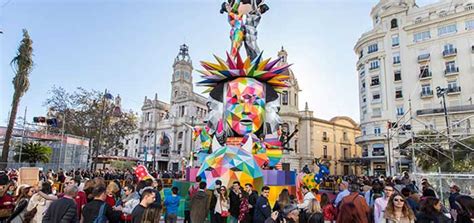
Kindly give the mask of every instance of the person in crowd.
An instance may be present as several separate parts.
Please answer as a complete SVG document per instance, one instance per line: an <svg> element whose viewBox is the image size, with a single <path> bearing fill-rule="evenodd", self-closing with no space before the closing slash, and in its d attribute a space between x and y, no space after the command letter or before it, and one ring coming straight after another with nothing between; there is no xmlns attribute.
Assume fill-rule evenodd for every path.
<svg viewBox="0 0 474 223"><path fill-rule="evenodd" d="M227 222L227 218L229 214L230 202L227 194L227 190L225 186L220 186L219 189L214 190L214 196L217 199L214 212L215 218L217 221L217 223L223 223Z"/></svg>
<svg viewBox="0 0 474 223"><path fill-rule="evenodd" d="M458 223L473 223L474 221L474 199L470 196L464 195L460 195L455 198L456 206L456 214L457 212L456 221Z"/></svg>
<svg viewBox="0 0 474 223"><path fill-rule="evenodd" d="M289 193L288 189L284 188L280 193L278 198L275 202L274 206L273 207L273 211L278 211L279 213L283 213L283 208L290 204L290 200Z"/></svg>
<svg viewBox="0 0 474 223"><path fill-rule="evenodd" d="M215 186L214 190L211 190L212 194L214 194L214 196L211 196L211 198L209 210L210 222L212 223L216 223L220 217L220 215L215 212L217 201L218 196L215 195L216 193L219 194L221 186L222 186L222 181L220 180L216 180L215 182Z"/></svg>
<svg viewBox="0 0 474 223"><path fill-rule="evenodd" d="M127 222L128 222L132 221L132 217L131 215L134 209L140 202L140 197L136 191L135 190L134 186L130 184L129 184L125 186L123 190L124 190L125 197L122 201L122 206L118 206L118 207L114 209L122 212L121 216L121 220Z"/></svg>
<svg viewBox="0 0 474 223"><path fill-rule="evenodd" d="M425 188L422 192L422 197L421 195L420 201L422 201L429 197L435 197L436 199L437 195L436 197L436 193L433 189L429 188Z"/></svg>
<svg viewBox="0 0 474 223"><path fill-rule="evenodd" d="M28 204L30 199L33 195L35 192L34 188L30 186L20 186L19 189L19 195L16 200L17 200L16 205L11 215L8 219L7 222L16 223L21 223L25 222L24 219L24 215L26 212L26 208Z"/></svg>
<svg viewBox="0 0 474 223"><path fill-rule="evenodd" d="M106 189L105 185L100 185L96 187L92 190L93 200L89 202L84 206L82 214L82 218L84 223L92 222L96 221L97 222L102 222L109 221L110 223L114 223L119 222L120 218L120 212L112 210L112 207L105 203L106 197Z"/></svg>
<svg viewBox="0 0 474 223"><path fill-rule="evenodd" d="M339 223L366 223L369 221L364 221L363 218L357 210L356 206L355 204L351 202L347 203L342 203L342 201L339 207L339 213L336 222ZM343 213L345 214L340 214Z"/></svg>
<svg viewBox="0 0 474 223"><path fill-rule="evenodd" d="M349 190L348 189L349 183L346 181L341 181L343 182L339 183L339 191L340 191L337 195L334 203L336 207L338 207L340 202L341 202L344 197L350 194Z"/></svg>
<svg viewBox="0 0 474 223"><path fill-rule="evenodd" d="M256 223L261 223L265 222L266 219L270 217L271 213L271 208L268 199L270 188L267 186L263 186L261 192L262 190L261 195L257 200L254 209L254 213L253 222Z"/></svg>
<svg viewBox="0 0 474 223"><path fill-rule="evenodd" d="M240 204L241 190L240 188L241 186L239 181L234 181L232 185L232 188L230 192L229 191L229 196L230 206L229 210L230 214L229 219L230 219L230 223L237 223L240 212Z"/></svg>
<svg viewBox="0 0 474 223"><path fill-rule="evenodd" d="M415 219L415 216L412 210L409 206L406 199L403 195L395 194L393 194L389 199L387 206L385 210L383 218L380 222L386 222L409 223L414 223Z"/></svg>
<svg viewBox="0 0 474 223"><path fill-rule="evenodd" d="M199 183L199 188L197 192L191 198L190 203L190 207L191 213L190 211L191 222L204 222L208 214L209 197L205 190L207 185L206 182L203 181Z"/></svg>
<svg viewBox="0 0 474 223"><path fill-rule="evenodd" d="M307 219L306 223L324 223L324 218L320 204L318 200L316 199L314 199L310 201L310 204L308 208L305 213L305 219Z"/></svg>
<svg viewBox="0 0 474 223"><path fill-rule="evenodd" d="M442 205L439 199L435 197L430 196L426 196L421 202L420 212L416 215L416 218L417 222L422 223L428 223L432 222L441 223L446 223L451 222L449 218L443 214L442 209Z"/></svg>
<svg viewBox="0 0 474 223"><path fill-rule="evenodd" d="M384 189L383 185L380 181L376 180L375 180L372 185L372 189L365 193L365 198L368 205L372 208L374 207L374 203L376 199L384 196L383 189Z"/></svg>
<svg viewBox="0 0 474 223"><path fill-rule="evenodd" d="M394 189L393 186L387 184L384 188L384 196L376 199L374 203L374 219L376 223L381 222L383 218L383 213L388 203L388 201L390 197L394 193Z"/></svg>
<svg viewBox="0 0 474 223"><path fill-rule="evenodd" d="M258 199L258 192L255 190L254 189L252 184L248 183L246 184L245 185L245 190L248 194L249 209L249 213L245 216L245 219L241 222L245 223L249 223L252 222L254 213L254 211L257 199Z"/></svg>
<svg viewBox="0 0 474 223"><path fill-rule="evenodd" d="M197 193L199 190L199 185L202 179L200 176L196 176L194 185L189 188L188 193L190 197L193 197L195 193Z"/></svg>
<svg viewBox="0 0 474 223"><path fill-rule="evenodd" d="M144 215L145 209L150 209L152 208L148 208L155 202L155 197L156 195L154 190L152 189L145 189L142 193L141 200L139 204L134 208L131 215L132 217L132 223L141 223ZM158 220L159 222L159 217Z"/></svg>
<svg viewBox="0 0 474 223"><path fill-rule="evenodd" d="M27 208L27 213L25 213L25 218L30 218L30 216L33 216L31 220L29 221L32 223L41 223L44 215L46 211L54 200L57 200L57 196L53 195L52 188L52 186L50 182L43 182L42 184L41 182L41 187L38 193L34 194L29 201Z"/></svg>
<svg viewBox="0 0 474 223"><path fill-rule="evenodd" d="M450 187L450 193L449 200L450 212L452 219L456 219L457 215L456 210L458 209L455 201L456 197L460 195L460 189L457 185L453 185L451 186Z"/></svg>
<svg viewBox="0 0 474 223"><path fill-rule="evenodd" d="M141 223L160 223L161 215L161 209L151 207L152 205L149 206L149 207L144 210ZM162 220L161 222L163 222Z"/></svg>
<svg viewBox="0 0 474 223"><path fill-rule="evenodd" d="M55 223L59 222L64 223L76 223L79 219L77 215L77 207L76 203L74 199L76 198L78 191L77 186L73 185L67 185L64 189L64 193L63 197L51 203L50 207L47 210L42 220L43 223Z"/></svg>
<svg viewBox="0 0 474 223"><path fill-rule="evenodd" d="M92 192L95 186L94 180L90 179L88 180L86 180L84 184L83 190L86 195L86 198L87 202L85 203L92 202L90 201L94 200L94 195L93 197Z"/></svg>
<svg viewBox="0 0 474 223"><path fill-rule="evenodd" d="M6 193L11 196L13 197L15 196L16 186L14 182L11 182L8 186L8 188Z"/></svg>
<svg viewBox="0 0 474 223"><path fill-rule="evenodd" d="M303 203L297 205L299 209L306 209L308 208L311 201L311 200L315 198L313 193L311 193L311 192L307 186L303 186L302 188L302 192L304 196L303 201Z"/></svg>
<svg viewBox="0 0 474 223"><path fill-rule="evenodd" d="M364 222L369 222L370 218L370 209L367 204L364 198L363 197L359 195L359 191L360 187L358 183L353 183L351 184L350 184L348 189L350 192L350 194L346 196L342 199L341 204L348 203L352 203L355 205L357 214L358 214L363 221ZM337 214L340 215L344 215L345 213L341 211Z"/></svg>
<svg viewBox="0 0 474 223"><path fill-rule="evenodd" d="M321 206L325 222L333 222L335 219L336 221L337 211L336 209L330 201L328 195L325 193L324 192L321 196L321 201L320 206Z"/></svg>
<svg viewBox="0 0 474 223"><path fill-rule="evenodd" d="M166 208L165 222L170 223L175 223L177 222L178 206L179 208L180 199L181 199L179 195L178 197L178 188L176 187L172 187L172 192L171 196L167 196L164 201L164 204Z"/></svg>
<svg viewBox="0 0 474 223"><path fill-rule="evenodd" d="M120 192L120 189L118 185L113 181L112 181L107 185L106 192L107 196L105 201L109 206L114 207L116 206L117 202L117 200L116 195L119 190Z"/></svg>
<svg viewBox="0 0 474 223"><path fill-rule="evenodd" d="M190 205L190 197L188 196L185 197L184 206L184 219L183 223L190 223L191 219L191 217L190 212L191 214ZM215 223L215 222L216 221L212 222ZM212 219L212 214L211 217Z"/></svg>
<svg viewBox="0 0 474 223"><path fill-rule="evenodd" d="M415 214L416 214L419 209L419 205L411 196L411 190L407 187L406 187L401 190L401 194L405 197L406 202Z"/></svg>
<svg viewBox="0 0 474 223"><path fill-rule="evenodd" d="M298 223L300 219L300 212L298 206L293 204L289 204L283 209L284 217L285 217L283 222L290 223Z"/></svg>
<svg viewBox="0 0 474 223"><path fill-rule="evenodd" d="M239 214L238 221L239 223L243 223L247 215L249 215L250 207L249 207L250 205L248 199L249 199L249 195L248 194L243 187L241 187L240 198Z"/></svg>
<svg viewBox="0 0 474 223"><path fill-rule="evenodd" d="M4 181L5 185L0 185L0 221L3 221L9 218L14 208L14 197L10 195L7 193L8 185L8 177L5 172L1 173L2 178L6 178L1 181Z"/></svg>

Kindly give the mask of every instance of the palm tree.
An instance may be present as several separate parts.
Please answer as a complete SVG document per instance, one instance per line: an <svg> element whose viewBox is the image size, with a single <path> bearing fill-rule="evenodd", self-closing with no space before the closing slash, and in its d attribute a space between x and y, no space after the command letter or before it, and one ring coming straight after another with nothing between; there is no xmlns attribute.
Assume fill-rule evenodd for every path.
<svg viewBox="0 0 474 223"><path fill-rule="evenodd" d="M17 112L21 97L25 94L29 87L29 74L31 71L33 66L32 53L33 52L32 43L33 43L26 29L23 29L23 38L19 47L17 54L10 63L16 74L13 80L14 90L13 98L9 120L9 121L4 141L2 153L2 157L0 165L0 169L5 169L8 161L9 147Z"/></svg>
<svg viewBox="0 0 474 223"><path fill-rule="evenodd" d="M50 159L52 152L52 148L41 144L37 142L36 143L32 142L30 143L25 143L17 146L15 150L16 154L13 158L16 162L25 162L29 163L32 168L38 162L47 163L51 160ZM20 153L21 155L21 161L20 158Z"/></svg>

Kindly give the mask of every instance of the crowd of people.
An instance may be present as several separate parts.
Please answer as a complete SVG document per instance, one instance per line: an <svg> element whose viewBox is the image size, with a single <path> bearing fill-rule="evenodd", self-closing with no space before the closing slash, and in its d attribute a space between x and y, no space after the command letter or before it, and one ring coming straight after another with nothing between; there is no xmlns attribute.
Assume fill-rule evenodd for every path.
<svg viewBox="0 0 474 223"><path fill-rule="evenodd" d="M39 222L52 223L83 222L87 223L124 222L157 222L161 219L171 223L177 222L180 209L184 211L184 222L201 223L205 222L218 223L226 222L253 223L314 223L339 222L343 223L398 222L442 223L447 222L472 223L474 218L474 202L472 197L460 194L459 186L451 185L450 190L449 205L444 205L429 182L423 179L419 187L407 176L393 178L357 177L329 177L327 182L336 182L339 190L335 192L301 186L301 197L298 201L296 191L283 189L274 203L270 203L269 198L271 187L264 186L257 191L252 184L243 184L235 180L228 189L219 179L211 183L215 185L213 190L207 189L208 184L198 176L186 192L181 191L176 187L171 188L171 193L165 193L161 176L140 181L132 171L100 171L92 172L84 170L49 172L40 172L40 185L17 185L17 173L12 170L0 176L7 179L0 187L0 222ZM62 188L55 188L58 182Z"/></svg>

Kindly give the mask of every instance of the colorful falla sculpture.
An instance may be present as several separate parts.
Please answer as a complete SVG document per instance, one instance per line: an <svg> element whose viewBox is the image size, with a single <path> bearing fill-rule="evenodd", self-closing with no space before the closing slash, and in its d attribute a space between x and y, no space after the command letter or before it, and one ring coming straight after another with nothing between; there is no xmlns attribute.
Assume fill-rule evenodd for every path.
<svg viewBox="0 0 474 223"><path fill-rule="evenodd" d="M224 185L231 185L235 180L243 183L252 183L257 186L263 183L262 169L276 167L282 156L282 147L279 138L279 125L281 121L277 113L279 104L277 94L287 87L288 74L287 70L290 65L278 66L279 59L262 59L262 55L255 43L244 45L253 49L247 49L247 58L243 60L239 53L240 43L249 39L256 42L256 30L251 35L240 31L241 38L232 37L241 27L250 26L255 27L255 15L260 19L262 4L261 0L253 0L241 1L236 0L223 3L223 8L228 9L229 19L237 17L238 21L231 22L231 52L225 60L215 55L216 63L200 62L205 70L199 71L204 79L197 84L209 88L203 93L209 93L208 106L210 110L207 120L207 125L203 128L195 128L194 135L196 142L195 152L199 158L201 164L198 175L205 179L209 188L213 188L216 179L220 179ZM245 7L250 7L250 10L237 10ZM265 6L265 11L269 9Z"/></svg>

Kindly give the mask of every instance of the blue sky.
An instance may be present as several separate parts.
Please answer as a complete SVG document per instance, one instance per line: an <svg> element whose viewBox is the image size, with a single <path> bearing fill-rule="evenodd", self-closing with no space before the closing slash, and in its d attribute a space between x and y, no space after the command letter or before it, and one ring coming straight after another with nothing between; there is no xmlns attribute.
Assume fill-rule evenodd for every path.
<svg viewBox="0 0 474 223"><path fill-rule="evenodd" d="M18 114L22 117L24 108L28 106L27 119L31 121L33 116L45 115L47 109L42 106L52 85L60 86L72 91L77 87L102 90L108 88L114 95L120 94L124 108L139 112L145 95L152 98L156 92L161 100L169 101L172 64L180 45L184 43L188 44L195 69L200 69L199 60L212 60L212 54L224 56L230 45L228 34L230 29L225 15L219 14L220 5L223 0L88 0L0 0L0 28L5 33L0 35L0 125L6 125L13 92L11 81L14 75L9 63L15 54L21 38L21 28L27 28L33 41L35 67L30 76L30 89L22 99ZM370 9L379 1L375 0L267 0L270 10L265 14L259 26L258 45L264 52L264 57L275 57L282 45L288 51L290 63L302 90L300 94L300 110L306 101L316 117L327 119L344 114L359 122L358 95L358 83L355 68L356 57L353 52L353 47L359 36L371 28ZM194 82L199 81L198 73L194 72ZM202 89L195 88L199 93Z"/></svg>

